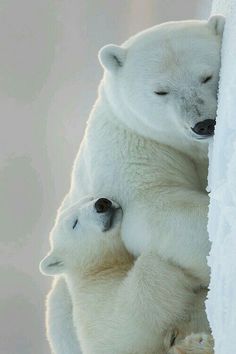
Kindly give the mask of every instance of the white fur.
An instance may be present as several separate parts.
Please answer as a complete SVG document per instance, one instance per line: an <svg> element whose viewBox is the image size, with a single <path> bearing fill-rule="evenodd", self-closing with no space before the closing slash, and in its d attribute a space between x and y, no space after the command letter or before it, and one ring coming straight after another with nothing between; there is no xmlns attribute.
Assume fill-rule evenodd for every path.
<svg viewBox="0 0 236 354"><path fill-rule="evenodd" d="M144 252L135 262L124 247L120 235L121 211L117 209L114 224L111 230L103 232L102 226L105 215L97 214L93 206L95 202L89 202L76 205L58 216L56 224L51 234L51 250L41 263L41 269L43 273L51 275L64 274L72 299L74 325L84 354L152 354L165 354L170 347L171 337L167 336L164 341L165 332L173 332L170 328L178 328L179 336L185 335L203 328L208 329L203 307L203 301L205 297L199 289L195 289L195 279L187 275L179 268L164 261L154 252ZM69 352L64 342L64 354ZM74 229L75 220L79 221ZM60 315L61 309L56 309ZM70 339L72 333L68 333ZM53 300L51 305L55 306Z"/></svg>
<svg viewBox="0 0 236 354"><path fill-rule="evenodd" d="M110 197L117 201L124 209L124 220L122 230L122 238L128 250L136 256L153 250L164 259L185 269L200 280L196 282L207 286L209 279L209 272L206 261L210 246L207 233L208 196L205 190L207 171L207 140L198 140L191 129L197 122L215 118L218 76L220 63L220 47L223 28L223 17L217 16L208 21L187 21L166 23L149 29L131 38L120 47L111 44L100 51L100 60L105 69L105 73L99 89L99 96L91 113L85 135L73 167L71 188L62 205L61 210L66 208L85 195ZM51 341L62 342L62 335L55 336ZM57 297L59 291L56 286L51 296ZM213 78L204 84L203 80L210 74ZM168 91L164 97L153 92ZM158 296L159 306L161 308L161 300ZM50 319L57 315L52 313ZM62 315L61 323L65 323Z"/></svg>
<svg viewBox="0 0 236 354"><path fill-rule="evenodd" d="M46 306L47 309L46 314L46 323L47 337L53 354L63 353L64 354L78 354L79 350L79 346L77 337L76 333L72 319L72 313L73 311L71 297L68 292L68 288L64 278L60 276L61 277L55 277L52 288L47 297Z"/></svg>

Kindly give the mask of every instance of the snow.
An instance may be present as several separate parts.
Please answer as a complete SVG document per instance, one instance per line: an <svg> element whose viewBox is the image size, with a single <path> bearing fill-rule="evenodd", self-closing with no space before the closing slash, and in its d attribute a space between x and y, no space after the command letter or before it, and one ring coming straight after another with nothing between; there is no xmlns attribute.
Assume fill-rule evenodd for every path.
<svg viewBox="0 0 236 354"><path fill-rule="evenodd" d="M236 0L213 0L212 12L226 14L226 21L222 49L222 65L220 78L219 99L217 119L214 141L209 151L210 155L209 184L210 196L209 219L208 227L210 239L212 243L212 247L208 261L211 268L211 276L210 289L206 304L207 312L215 341L215 354L226 354L235 352L236 344L236 337L235 333L236 325L236 238L236 112L235 108L236 96Z"/></svg>

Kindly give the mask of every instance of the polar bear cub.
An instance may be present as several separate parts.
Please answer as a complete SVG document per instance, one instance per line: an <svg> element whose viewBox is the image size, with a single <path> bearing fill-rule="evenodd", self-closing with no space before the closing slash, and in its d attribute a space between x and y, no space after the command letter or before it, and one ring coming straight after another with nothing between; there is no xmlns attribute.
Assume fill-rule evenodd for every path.
<svg viewBox="0 0 236 354"><path fill-rule="evenodd" d="M49 275L63 274L68 286L72 300L74 326L84 354L153 354L166 354L174 340L171 335L168 344L164 339L165 333L170 332L169 328L181 326L181 322L188 323L191 329L191 319L189 314L193 311L194 303L198 295L195 288L195 279L187 275L180 269L163 260L154 252L145 253L136 260L129 254L123 245L120 234L122 211L118 204L102 197L96 200L86 198L59 214L51 234L51 251L42 261L40 265L42 273Z"/></svg>

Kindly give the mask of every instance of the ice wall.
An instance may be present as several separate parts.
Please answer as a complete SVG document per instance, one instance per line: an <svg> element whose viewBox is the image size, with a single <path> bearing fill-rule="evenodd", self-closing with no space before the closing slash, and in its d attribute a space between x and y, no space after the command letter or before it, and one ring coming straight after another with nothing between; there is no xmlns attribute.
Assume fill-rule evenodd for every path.
<svg viewBox="0 0 236 354"><path fill-rule="evenodd" d="M211 252L208 261L211 268L212 274L209 294L207 302L207 312L210 322L215 340L215 354L224 354L235 353L236 343L236 337L235 333L236 325L236 0L214 0L212 8L212 13L223 13L226 17L226 22L223 41L222 52L222 66L220 78L219 101L216 130L213 144L210 150L210 167L209 184L210 194L209 223L208 227L212 246Z"/></svg>

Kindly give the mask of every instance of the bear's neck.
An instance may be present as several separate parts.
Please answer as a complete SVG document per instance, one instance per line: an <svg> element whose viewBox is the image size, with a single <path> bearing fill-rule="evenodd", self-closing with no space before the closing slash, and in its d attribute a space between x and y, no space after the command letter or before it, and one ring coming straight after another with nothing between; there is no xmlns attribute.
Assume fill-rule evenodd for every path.
<svg viewBox="0 0 236 354"><path fill-rule="evenodd" d="M79 277L81 282L90 282L97 281L101 278L104 279L109 278L112 273L116 273L123 272L124 269L130 268L133 261L133 256L129 254L129 253L124 246L122 241L118 238L117 242L115 241L109 245L106 244L110 242L109 241L101 243L100 245L92 245L90 250L87 255L83 255L85 256L80 258L79 264L70 270L69 274L70 280L77 282L77 278Z"/></svg>
<svg viewBox="0 0 236 354"><path fill-rule="evenodd" d="M151 141L160 145L160 151L162 146L167 146L169 150L173 148L173 157L178 153L193 162L201 184L204 190L207 185L208 163L208 144L205 142L190 141L189 139L182 137L175 140L171 138L158 136L155 131L151 130L140 123L139 131L134 131L128 122L133 121L128 118L124 124L124 119L119 118L119 114L126 114L120 110L116 110L111 105L102 86L100 88L100 94L92 111L88 123L87 132L91 128L96 130L98 125L98 131L103 126L110 122L111 125L117 127L117 133L121 131L128 136L134 145L140 145L140 141Z"/></svg>
<svg viewBox="0 0 236 354"><path fill-rule="evenodd" d="M107 274L108 278L110 273L121 270L129 265L133 262L133 256L129 254L119 236L109 235L106 240L104 240L98 244L95 243L91 245L91 249L87 249L85 254L79 257L79 262L72 267L68 273L70 278L76 281L78 277L86 282L95 279L104 278ZM116 237L116 239L111 242L109 239L109 237Z"/></svg>

